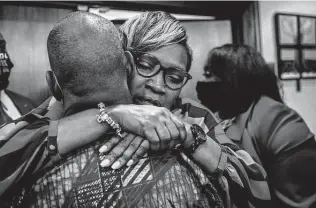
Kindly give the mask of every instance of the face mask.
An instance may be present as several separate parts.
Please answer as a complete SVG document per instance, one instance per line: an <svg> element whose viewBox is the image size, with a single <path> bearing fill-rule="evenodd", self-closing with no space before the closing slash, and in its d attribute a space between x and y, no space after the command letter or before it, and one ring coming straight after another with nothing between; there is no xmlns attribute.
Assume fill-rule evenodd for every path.
<svg viewBox="0 0 316 208"><path fill-rule="evenodd" d="M9 82L9 78L13 65L4 47L0 47L0 90L2 90L8 87ZM1 46L1 42L0 45Z"/></svg>
<svg viewBox="0 0 316 208"><path fill-rule="evenodd" d="M196 87L198 98L201 102L204 105L208 108L213 112L221 111L226 112L230 112L233 105L235 96L232 89L229 85L222 82L198 82Z"/></svg>

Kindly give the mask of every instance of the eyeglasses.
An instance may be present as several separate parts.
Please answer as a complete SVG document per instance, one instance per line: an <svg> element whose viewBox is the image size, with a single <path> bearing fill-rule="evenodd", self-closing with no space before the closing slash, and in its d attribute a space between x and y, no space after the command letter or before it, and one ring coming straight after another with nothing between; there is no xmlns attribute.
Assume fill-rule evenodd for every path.
<svg viewBox="0 0 316 208"><path fill-rule="evenodd" d="M135 60L137 72L142 76L147 78L152 77L156 75L162 70L163 72L164 82L167 87L173 90L176 90L181 88L186 84L188 80L192 79L192 76L188 73L180 69L172 67L168 68L163 67L157 58L151 55L146 53L144 53L137 55L133 54Z"/></svg>

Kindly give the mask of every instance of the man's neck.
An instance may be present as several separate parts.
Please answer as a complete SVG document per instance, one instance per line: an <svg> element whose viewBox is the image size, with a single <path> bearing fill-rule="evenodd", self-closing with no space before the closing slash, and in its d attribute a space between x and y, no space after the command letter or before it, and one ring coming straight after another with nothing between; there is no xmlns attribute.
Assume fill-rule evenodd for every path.
<svg viewBox="0 0 316 208"><path fill-rule="evenodd" d="M53 97L52 97L48 105L47 110L48 110L45 116L50 118L52 120L58 120L64 117L64 108L62 102L58 101Z"/></svg>
<svg viewBox="0 0 316 208"><path fill-rule="evenodd" d="M87 104L81 103L76 103L69 107L70 108L65 109L64 115L65 117L68 116L72 115L77 113L88 109L97 108L97 103L91 103Z"/></svg>
<svg viewBox="0 0 316 208"><path fill-rule="evenodd" d="M125 90L122 89L118 90L114 90L110 92L110 91L106 93L104 92L92 92L88 95L83 97L79 97L72 94L68 94L64 93L64 100L63 100L65 112L65 116L67 116L89 109L98 108L98 103L102 102L106 105L104 106L109 106L121 104L128 104L132 103L131 96L128 90Z"/></svg>

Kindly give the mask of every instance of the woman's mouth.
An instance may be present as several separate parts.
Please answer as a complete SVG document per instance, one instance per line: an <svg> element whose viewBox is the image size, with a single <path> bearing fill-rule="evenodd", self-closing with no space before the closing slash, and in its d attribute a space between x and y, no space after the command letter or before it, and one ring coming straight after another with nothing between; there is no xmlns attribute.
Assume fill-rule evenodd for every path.
<svg viewBox="0 0 316 208"><path fill-rule="evenodd" d="M144 97L146 98L140 97L135 97L134 99L133 97L133 102L134 104L145 105L153 105L159 107L163 106L162 105L158 100L153 99L149 97Z"/></svg>

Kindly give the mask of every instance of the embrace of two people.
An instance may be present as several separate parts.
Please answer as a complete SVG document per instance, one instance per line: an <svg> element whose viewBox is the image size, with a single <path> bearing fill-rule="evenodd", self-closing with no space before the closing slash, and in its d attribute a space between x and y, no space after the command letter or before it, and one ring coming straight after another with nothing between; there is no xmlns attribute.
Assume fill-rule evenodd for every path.
<svg viewBox="0 0 316 208"><path fill-rule="evenodd" d="M125 22L119 30L108 20L93 14L82 12L74 12L58 22L51 31L47 41L48 55L52 71L47 72L47 81L54 97L20 119L3 141L0 151L1 168L10 167L0 173L0 202L2 206L27 207L194 207L246 207L269 206L271 199L265 172L245 151L241 150L227 138L214 115L203 106L188 99L180 98L181 89L191 77L189 73L192 60L192 53L187 41L188 37L184 28L175 18L164 12L146 12Z"/></svg>

